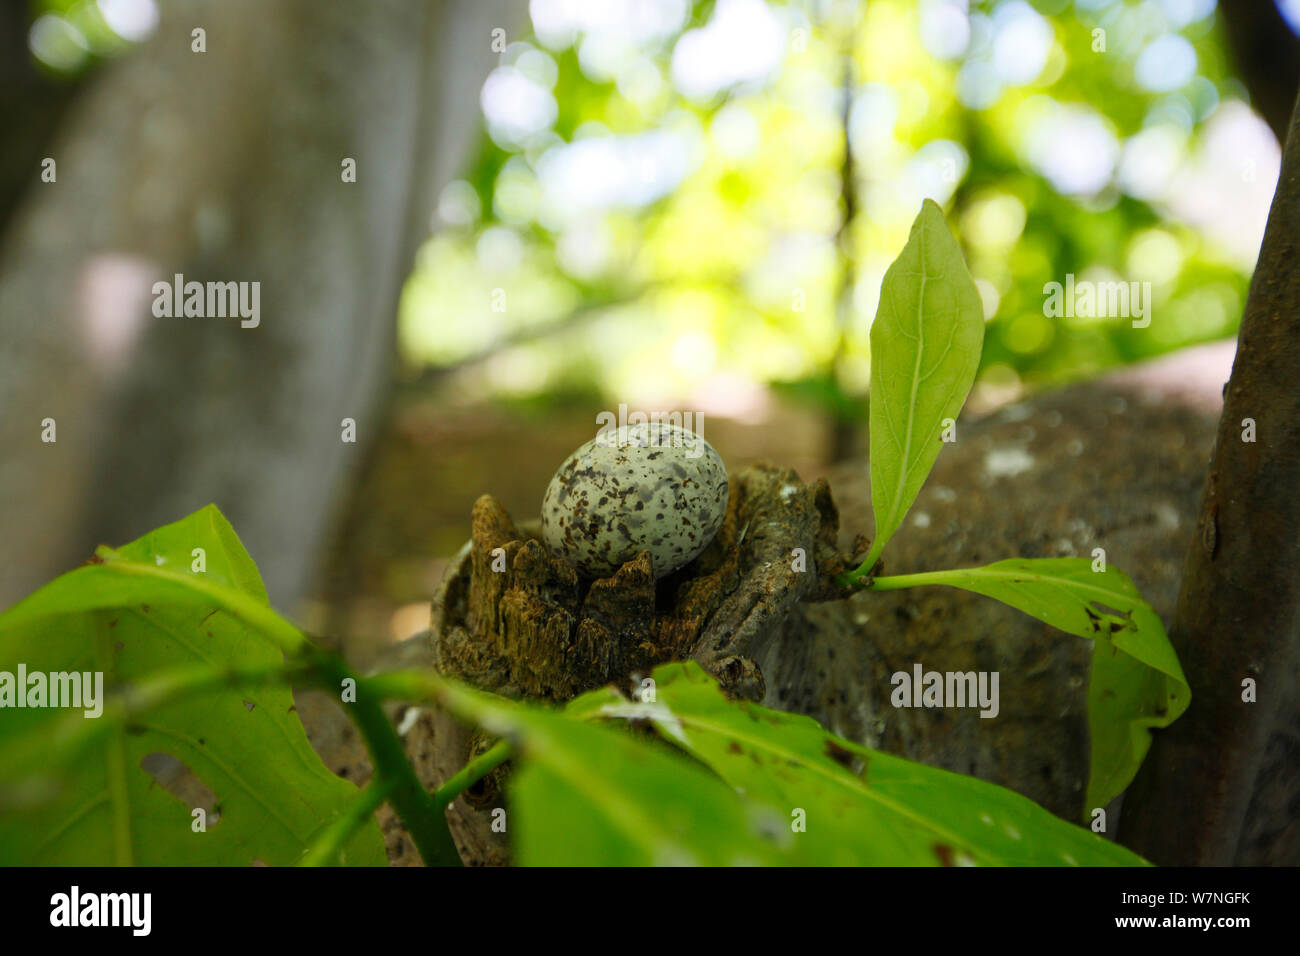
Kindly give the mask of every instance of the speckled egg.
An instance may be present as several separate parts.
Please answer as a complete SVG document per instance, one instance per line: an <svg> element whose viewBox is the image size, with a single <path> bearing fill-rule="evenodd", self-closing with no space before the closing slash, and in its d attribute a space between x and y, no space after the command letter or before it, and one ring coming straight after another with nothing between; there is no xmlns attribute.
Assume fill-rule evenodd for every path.
<svg viewBox="0 0 1300 956"><path fill-rule="evenodd" d="M724 520L729 494L727 471L719 455L704 439L681 427L653 422L610 429L580 447L561 465L547 488L542 505L542 537L548 548L590 578L609 575L643 550L649 550L656 578L671 574L699 555L713 538Z"/></svg>

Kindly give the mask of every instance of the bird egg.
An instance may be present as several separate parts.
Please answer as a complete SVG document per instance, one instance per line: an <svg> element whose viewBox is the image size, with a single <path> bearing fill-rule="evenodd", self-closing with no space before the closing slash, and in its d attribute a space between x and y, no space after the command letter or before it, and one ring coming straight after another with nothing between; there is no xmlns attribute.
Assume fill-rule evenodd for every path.
<svg viewBox="0 0 1300 956"><path fill-rule="evenodd" d="M725 517L729 495L728 476L721 458L707 441L687 429L664 423L652 422L607 429L575 451L558 469L547 488L542 505L542 535L547 548L589 577L606 577L643 550L649 551L656 578L675 572L699 555L715 536Z"/></svg>

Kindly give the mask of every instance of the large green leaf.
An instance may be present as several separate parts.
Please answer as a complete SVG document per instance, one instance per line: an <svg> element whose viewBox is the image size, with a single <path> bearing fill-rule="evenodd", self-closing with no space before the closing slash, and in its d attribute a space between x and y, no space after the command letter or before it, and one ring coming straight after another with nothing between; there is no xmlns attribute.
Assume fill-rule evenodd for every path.
<svg viewBox="0 0 1300 956"><path fill-rule="evenodd" d="M1124 572L1112 566L1096 572L1087 558L1050 559L1009 559L979 568L958 569L876 579L873 587L883 590L935 584L957 587L999 600L1057 628L1095 641L1088 704L1092 752L1087 807L1103 807L1131 782L1150 745L1150 728L1168 726L1187 709L1191 691L1160 619Z"/></svg>
<svg viewBox="0 0 1300 956"><path fill-rule="evenodd" d="M1141 858L1083 828L1064 822L1021 795L989 783L877 752L832 734L811 719L725 698L715 681L693 662L666 664L655 670L657 700L654 704L628 703L610 691L596 692L574 703L574 715L650 719L662 734L712 768L751 802L769 805L788 824L798 809L804 811L807 831L796 834L792 855L801 862L826 865L1141 865Z"/></svg>
<svg viewBox="0 0 1300 956"><path fill-rule="evenodd" d="M0 757L6 771L0 794L0 864L283 864L295 862L312 839L356 799L356 787L330 773L309 745L286 685L260 685L239 690L214 685L91 737L66 733L72 721L113 719L82 717L66 710L23 708L0 711ZM118 550L100 549L96 561L65 574L0 616L0 670L14 673L21 662L28 672L101 671L106 691L143 685L159 674L274 670L302 637L271 610L258 572L225 518L211 505ZM341 859L352 864L384 864L383 838L373 820L346 843ZM198 805L210 810L206 832L193 832L191 810ZM206 570L194 572L194 549L203 549ZM48 741L44 753L31 744Z"/></svg>
<svg viewBox="0 0 1300 956"><path fill-rule="evenodd" d="M523 865L767 865L799 861L789 855L795 842L788 826L765 806L744 801L716 776L652 739L635 737L622 730L585 723L580 717L511 702L439 680L437 699L454 713L514 742L516 769L510 785L508 827L517 862Z"/></svg>
<svg viewBox="0 0 1300 956"><path fill-rule="evenodd" d="M922 487L941 448L944 419L956 419L966 399L979 365L984 329L982 301L967 269L959 246L947 228L941 209L931 200L926 200L912 227L908 242L883 278L877 315L871 328L870 435L870 475L876 535L864 565L870 570Z"/></svg>

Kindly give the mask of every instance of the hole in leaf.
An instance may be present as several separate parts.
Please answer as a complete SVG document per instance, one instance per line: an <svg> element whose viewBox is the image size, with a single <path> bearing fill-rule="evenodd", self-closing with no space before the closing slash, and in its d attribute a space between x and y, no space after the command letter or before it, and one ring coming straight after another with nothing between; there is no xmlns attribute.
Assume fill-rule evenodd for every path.
<svg viewBox="0 0 1300 956"><path fill-rule="evenodd" d="M153 778L155 782L192 810L202 808L205 812L207 825L212 826L221 819L220 807L215 793L203 783L186 764L169 754L162 752L153 752L140 759L140 767Z"/></svg>
<svg viewBox="0 0 1300 956"><path fill-rule="evenodd" d="M1098 601L1091 601L1089 611L1090 617L1094 616L1092 609L1111 619L1105 623L1110 633L1114 633L1120 630L1137 630L1137 625L1133 620L1132 611L1123 611L1109 607Z"/></svg>

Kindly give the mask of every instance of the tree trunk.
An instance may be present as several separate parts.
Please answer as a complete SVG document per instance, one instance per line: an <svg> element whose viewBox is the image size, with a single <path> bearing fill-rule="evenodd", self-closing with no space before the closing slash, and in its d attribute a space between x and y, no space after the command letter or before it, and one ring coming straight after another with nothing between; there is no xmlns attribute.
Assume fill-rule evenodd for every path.
<svg viewBox="0 0 1300 956"><path fill-rule="evenodd" d="M1248 297L1194 539L1188 549L1172 638L1193 692L1190 707L1179 721L1158 734L1142 771L1126 799L1124 841L1159 864L1226 865L1235 862L1246 832L1252 844L1282 840L1294 849L1300 842L1293 811L1300 787L1296 773L1300 676L1300 327L1300 103L1296 101L1278 184ZM1271 830L1247 826L1248 813L1256 817L1269 808L1291 809L1287 819Z"/></svg>
<svg viewBox="0 0 1300 956"><path fill-rule="evenodd" d="M1300 82L1300 40L1292 31L1272 0L1220 0L1218 10L1237 70L1244 81L1250 95L1252 107L1265 119L1280 143L1285 141L1295 94Z"/></svg>
<svg viewBox="0 0 1300 956"><path fill-rule="evenodd" d="M208 0L164 5L159 30L149 42L93 79L49 151L57 163L57 182L39 183L39 165L0 252L0 522L7 535L0 561L0 606L88 557L96 543L121 543L213 501L225 512L258 559L274 604L290 610L315 569L341 484L376 428L392 358L397 301L417 244L427 234L436 189L452 175L480 127L477 90L493 62L491 29L515 30L524 12L523 0L457 3L446 0ZM260 282L260 325L243 329L237 319L153 317L151 287L179 273L187 280ZM356 421L357 444L342 442L342 419ZM343 159L356 159L356 182L342 181ZM46 418L55 420L56 442L41 441ZM206 53L191 49L196 28L205 30Z"/></svg>

